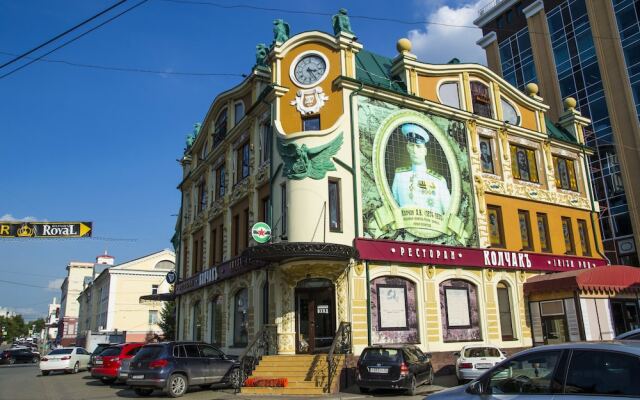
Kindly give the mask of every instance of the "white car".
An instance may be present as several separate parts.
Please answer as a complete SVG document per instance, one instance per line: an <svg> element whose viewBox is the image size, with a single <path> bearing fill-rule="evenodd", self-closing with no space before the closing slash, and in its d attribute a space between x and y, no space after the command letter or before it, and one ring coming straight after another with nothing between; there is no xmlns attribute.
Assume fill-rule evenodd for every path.
<svg viewBox="0 0 640 400"><path fill-rule="evenodd" d="M90 354L84 348L78 347L66 347L53 350L44 357L41 358L39 366L43 376L49 375L50 371L63 371L66 373L76 373L82 369L87 369L90 358Z"/></svg>
<svg viewBox="0 0 640 400"><path fill-rule="evenodd" d="M466 381L476 379L489 369L502 361L506 358L506 353L502 352L498 347L492 345L480 344L469 345L464 346L460 352L453 353L458 357L456 361L456 374L459 385Z"/></svg>

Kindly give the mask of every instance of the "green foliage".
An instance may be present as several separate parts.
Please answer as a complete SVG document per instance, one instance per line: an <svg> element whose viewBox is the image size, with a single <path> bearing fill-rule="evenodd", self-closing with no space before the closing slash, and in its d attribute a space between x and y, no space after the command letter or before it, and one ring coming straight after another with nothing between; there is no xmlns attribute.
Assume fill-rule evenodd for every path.
<svg viewBox="0 0 640 400"><path fill-rule="evenodd" d="M27 335L31 324L25 324L25 321L21 315L17 315L13 317L6 317L0 316L0 337L2 337L2 342L9 342L14 340L15 338L28 336ZM6 336L2 336L4 331L6 331Z"/></svg>
<svg viewBox="0 0 640 400"><path fill-rule="evenodd" d="M168 301L165 302L160 314L160 320L158 324L163 331L165 340L175 340L175 327L176 323L175 306L175 301Z"/></svg>

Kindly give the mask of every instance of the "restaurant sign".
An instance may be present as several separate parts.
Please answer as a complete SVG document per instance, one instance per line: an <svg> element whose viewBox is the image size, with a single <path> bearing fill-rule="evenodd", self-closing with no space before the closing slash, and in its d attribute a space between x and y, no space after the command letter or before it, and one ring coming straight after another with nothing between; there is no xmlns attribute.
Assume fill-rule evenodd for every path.
<svg viewBox="0 0 640 400"><path fill-rule="evenodd" d="M606 265L606 260L586 257L568 256L490 249L484 249L438 245L412 243L384 240L356 239L355 246L362 260L420 264L430 264L463 267L530 270L535 271L564 271L580 269L586 269Z"/></svg>

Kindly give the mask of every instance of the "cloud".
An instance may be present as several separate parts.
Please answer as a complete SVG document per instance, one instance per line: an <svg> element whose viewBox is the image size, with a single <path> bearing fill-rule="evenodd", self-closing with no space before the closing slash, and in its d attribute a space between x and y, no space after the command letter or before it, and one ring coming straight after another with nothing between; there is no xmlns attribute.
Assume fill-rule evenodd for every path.
<svg viewBox="0 0 640 400"><path fill-rule="evenodd" d="M426 25L423 29L415 29L408 32L408 37L412 43L412 53L416 54L421 61L432 63L445 63L455 57L462 62L480 63L486 66L486 58L484 50L475 43L482 37L482 31L478 28L468 28L473 25L473 20L477 18L479 9L485 4L487 0L472 0L466 4L455 6L444 5L431 12L425 11L427 21L434 22Z"/></svg>
<svg viewBox="0 0 640 400"><path fill-rule="evenodd" d="M56 291L60 290L60 288L64 280L63 278L59 278L51 281L49 281L47 286L49 291Z"/></svg>
<svg viewBox="0 0 640 400"><path fill-rule="evenodd" d="M0 221L9 222L30 222L37 221L37 218L32 216L28 216L20 219L14 217L10 214L5 214L0 217Z"/></svg>

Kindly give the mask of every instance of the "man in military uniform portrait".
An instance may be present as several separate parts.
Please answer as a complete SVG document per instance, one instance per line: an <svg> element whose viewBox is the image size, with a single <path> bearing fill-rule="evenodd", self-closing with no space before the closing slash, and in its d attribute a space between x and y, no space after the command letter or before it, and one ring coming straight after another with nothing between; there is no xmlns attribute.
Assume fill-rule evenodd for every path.
<svg viewBox="0 0 640 400"><path fill-rule="evenodd" d="M426 160L427 152L426 144L430 139L430 134L419 125L408 123L400 127L401 132L407 142L407 150L411 163L411 167L397 168L392 182L392 194L399 207L415 207L441 214L445 214L449 207L451 199L451 195L445 178L433 171L428 169Z"/></svg>

